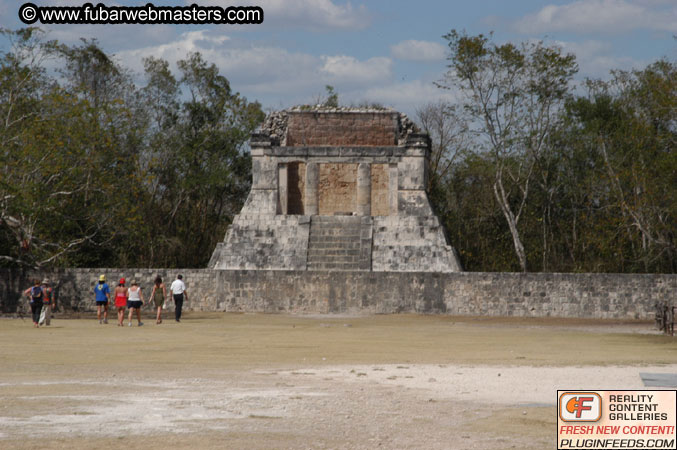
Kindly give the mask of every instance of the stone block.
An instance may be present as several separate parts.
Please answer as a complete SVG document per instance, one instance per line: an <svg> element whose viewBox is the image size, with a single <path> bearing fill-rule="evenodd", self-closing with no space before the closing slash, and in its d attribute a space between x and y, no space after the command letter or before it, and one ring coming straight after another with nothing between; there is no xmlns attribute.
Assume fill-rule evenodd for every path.
<svg viewBox="0 0 677 450"><path fill-rule="evenodd" d="M424 190L426 181L425 172L425 159L421 157L402 157L398 165L398 190Z"/></svg>
<svg viewBox="0 0 677 450"><path fill-rule="evenodd" d="M433 213L426 195L425 191L421 190L412 190L408 191L399 191L398 196L398 215L403 216L432 216Z"/></svg>
<svg viewBox="0 0 677 450"><path fill-rule="evenodd" d="M247 214L254 214L256 218L266 215L274 217L277 211L278 195L277 189L271 189L267 190L259 189L252 189L249 194L242 209L242 213Z"/></svg>
<svg viewBox="0 0 677 450"><path fill-rule="evenodd" d="M252 157L252 189L278 189L278 163L274 158L266 156L261 157Z"/></svg>

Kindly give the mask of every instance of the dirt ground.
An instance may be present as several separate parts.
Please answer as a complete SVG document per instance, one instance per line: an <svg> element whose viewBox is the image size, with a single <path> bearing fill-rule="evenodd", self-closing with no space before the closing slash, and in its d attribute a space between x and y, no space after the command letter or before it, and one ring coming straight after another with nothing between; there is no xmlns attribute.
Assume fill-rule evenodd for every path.
<svg viewBox="0 0 677 450"><path fill-rule="evenodd" d="M408 315L366 316L308 316L252 314L188 313L180 324L169 320L158 326L148 316L145 327L117 327L114 322L100 326L93 316L77 319L54 318L51 326L33 329L29 320L0 318L0 449L164 449L172 448L337 449L411 448L416 449L543 449L555 447L556 389L643 389L639 372L677 373L677 339L657 334L650 323L588 320L470 318Z"/></svg>

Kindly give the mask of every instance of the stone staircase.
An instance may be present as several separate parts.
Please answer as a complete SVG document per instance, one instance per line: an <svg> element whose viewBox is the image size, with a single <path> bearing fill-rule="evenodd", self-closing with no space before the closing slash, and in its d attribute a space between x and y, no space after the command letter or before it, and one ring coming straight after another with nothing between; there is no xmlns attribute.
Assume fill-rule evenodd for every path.
<svg viewBox="0 0 677 450"><path fill-rule="evenodd" d="M371 271L372 218L365 216L312 216L311 221L308 249L307 270L354 271Z"/></svg>

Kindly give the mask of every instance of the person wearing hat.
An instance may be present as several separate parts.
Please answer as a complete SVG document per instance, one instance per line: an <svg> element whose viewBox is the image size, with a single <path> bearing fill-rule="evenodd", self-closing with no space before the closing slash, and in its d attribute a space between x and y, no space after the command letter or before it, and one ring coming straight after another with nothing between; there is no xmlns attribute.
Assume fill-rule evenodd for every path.
<svg viewBox="0 0 677 450"><path fill-rule="evenodd" d="M106 283L106 278L104 274L100 275L98 284L94 288L96 304L97 304L97 318L100 324L105 323L103 324L108 324L108 305L110 298L110 291L108 286ZM102 308L104 309L103 318L103 322L101 318L101 313Z"/></svg>
<svg viewBox="0 0 677 450"><path fill-rule="evenodd" d="M127 304L128 296L128 289L125 285L126 281L124 277L119 279L119 281L114 291L115 296L114 298L115 306L117 310L118 326L124 326L124 317L125 309Z"/></svg>
<svg viewBox="0 0 677 450"><path fill-rule="evenodd" d="M46 278L42 280L43 302L43 306L38 324L43 325L50 326L51 320L51 315L54 308L53 290L50 284L50 280Z"/></svg>

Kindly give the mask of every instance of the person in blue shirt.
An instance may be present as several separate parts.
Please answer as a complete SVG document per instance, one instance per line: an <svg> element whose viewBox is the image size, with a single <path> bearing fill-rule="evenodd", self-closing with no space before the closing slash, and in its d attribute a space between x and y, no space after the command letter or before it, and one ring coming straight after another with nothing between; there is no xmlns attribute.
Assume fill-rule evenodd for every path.
<svg viewBox="0 0 677 450"><path fill-rule="evenodd" d="M24 291L24 294L29 300L32 313L33 323L35 328L39 328L39 319L41 311L43 306L44 292L39 279L35 279L32 287Z"/></svg>
<svg viewBox="0 0 677 450"><path fill-rule="evenodd" d="M100 275L98 284L94 287L95 298L97 306L97 318L100 324L105 323L103 324L108 324L107 316L108 318L108 305L110 298L110 291L109 287L106 283L106 278L104 274ZM101 311L103 307L104 311L103 319L102 321L101 315Z"/></svg>

